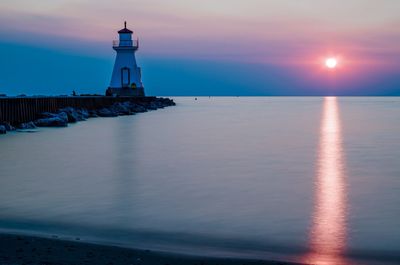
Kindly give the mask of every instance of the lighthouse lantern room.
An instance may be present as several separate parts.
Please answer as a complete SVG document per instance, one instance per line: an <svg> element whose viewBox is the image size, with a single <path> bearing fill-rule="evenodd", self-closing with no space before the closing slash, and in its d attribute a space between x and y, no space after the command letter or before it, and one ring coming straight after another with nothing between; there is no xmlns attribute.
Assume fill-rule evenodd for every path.
<svg viewBox="0 0 400 265"><path fill-rule="evenodd" d="M124 23L125 27L118 32L119 36L119 40L113 41L113 49L117 52L111 79L110 85L106 92L106 95L111 96L144 96L144 90L141 78L141 68L137 66L135 54L139 47L139 43L138 39L132 39L133 32L126 27L126 22Z"/></svg>

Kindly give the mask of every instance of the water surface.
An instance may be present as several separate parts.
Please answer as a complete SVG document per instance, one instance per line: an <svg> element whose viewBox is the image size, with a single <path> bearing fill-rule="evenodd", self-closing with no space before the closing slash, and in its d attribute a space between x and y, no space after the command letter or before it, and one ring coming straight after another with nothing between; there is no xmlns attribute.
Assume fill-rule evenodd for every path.
<svg viewBox="0 0 400 265"><path fill-rule="evenodd" d="M400 165L400 98L319 98L315 97L249 98L176 98L177 106L133 116L93 119L60 129L42 129L36 133L15 133L0 137L0 227L30 233L54 234L134 247L149 248L196 254L286 259L321 264L397 264L400 260Z"/></svg>

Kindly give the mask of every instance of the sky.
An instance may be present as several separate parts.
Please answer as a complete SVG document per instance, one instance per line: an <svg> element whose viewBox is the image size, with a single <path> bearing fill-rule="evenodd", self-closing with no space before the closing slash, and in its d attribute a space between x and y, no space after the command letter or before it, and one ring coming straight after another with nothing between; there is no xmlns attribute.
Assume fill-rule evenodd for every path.
<svg viewBox="0 0 400 265"><path fill-rule="evenodd" d="M394 0L116 0L112 1L98 0L1 0L0 5L0 94L54 95L69 94L74 90L80 93L103 93L109 84L115 56L112 46L112 40L117 39L117 32L126 20L141 44L135 57L142 68L144 86L148 95L187 96L349 95L400 95L400 0ZM338 67L333 70L325 67L324 62L329 57L338 58Z"/></svg>

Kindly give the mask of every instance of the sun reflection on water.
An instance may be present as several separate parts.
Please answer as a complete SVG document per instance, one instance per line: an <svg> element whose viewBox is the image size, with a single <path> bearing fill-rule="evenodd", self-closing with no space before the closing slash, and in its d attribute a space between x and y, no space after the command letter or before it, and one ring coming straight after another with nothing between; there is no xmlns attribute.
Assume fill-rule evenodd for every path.
<svg viewBox="0 0 400 265"><path fill-rule="evenodd" d="M346 238L347 234L346 227L346 204L345 165L342 147L342 136L338 103L336 97L325 97L323 107L323 113L320 130L320 136L318 154L318 161L316 171L313 220L309 236L309 253L302 261L310 264L327 265L343 265L347 263L343 256L346 249Z"/></svg>

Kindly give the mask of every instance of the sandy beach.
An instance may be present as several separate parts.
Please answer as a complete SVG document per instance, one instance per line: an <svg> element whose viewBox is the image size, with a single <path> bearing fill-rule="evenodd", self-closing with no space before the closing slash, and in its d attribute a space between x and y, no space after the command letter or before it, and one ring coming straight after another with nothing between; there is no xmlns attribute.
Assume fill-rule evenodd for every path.
<svg viewBox="0 0 400 265"><path fill-rule="evenodd" d="M41 265L45 264L70 265L87 264L108 265L131 264L154 265L201 265L221 265L225 264L230 265L295 265L295 263L291 263L272 261L223 258L215 258L195 256L190 256L167 253L148 250L142 250L100 245L82 242L80 240L72 241L68 241L60 239L55 236L48 238L8 234L0 234L0 264L20 264Z"/></svg>

